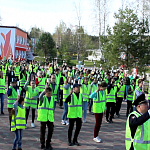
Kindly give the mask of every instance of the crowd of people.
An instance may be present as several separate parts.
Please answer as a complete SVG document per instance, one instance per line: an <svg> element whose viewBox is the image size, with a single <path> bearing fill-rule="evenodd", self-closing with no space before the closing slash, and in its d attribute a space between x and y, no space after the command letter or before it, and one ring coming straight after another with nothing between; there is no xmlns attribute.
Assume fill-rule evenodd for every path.
<svg viewBox="0 0 150 150"><path fill-rule="evenodd" d="M139 132L144 132L148 126L145 122L150 118L148 107L144 109L141 105L147 105L147 101L145 99L145 93L143 84L144 78L139 78L126 74L122 68L113 71L105 70L102 67L98 69L94 68L93 70L82 68L79 69L75 67L64 64L61 66L53 66L50 64L46 66L42 66L36 62L30 62L29 64L22 62L11 63L8 61L4 61L0 67L0 87L1 109L1 113L3 116L5 112L3 111L5 94L5 86L7 83L7 105L9 116L10 130L16 133L12 149L15 150L18 146L18 150L22 150L22 139L23 133L22 131L28 127L28 117L31 109L32 111L32 120L31 127L36 128L34 123L37 109L37 119L40 123L40 137L41 149L52 149L51 141L54 128L54 114L57 103L60 109L64 109L60 123L63 125L68 125L68 145L71 146L75 145L79 146L78 137L83 123L88 123L87 116L87 111L90 114L95 116L95 122L96 120L94 131L93 140L98 143L102 141L99 137L98 133L99 133L104 112L105 112L105 118L107 123L113 123L113 117L120 117L120 111L123 100L127 102L127 110L125 114L127 118L126 137L126 149L131 150L140 145L140 137ZM72 134L75 122L76 123L76 127L73 139ZM46 141L45 139L46 125L48 128L48 133ZM144 140L147 140L144 135L142 141L149 145L149 141L146 143ZM138 138L134 141L135 137ZM150 99L149 95L148 99Z"/></svg>

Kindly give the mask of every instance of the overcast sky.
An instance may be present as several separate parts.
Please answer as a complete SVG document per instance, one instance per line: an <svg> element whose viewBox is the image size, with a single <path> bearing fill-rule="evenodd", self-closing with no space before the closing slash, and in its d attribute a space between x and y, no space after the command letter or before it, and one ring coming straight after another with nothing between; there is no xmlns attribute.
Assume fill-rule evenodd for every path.
<svg viewBox="0 0 150 150"><path fill-rule="evenodd" d="M79 2L79 0L0 0L0 15L2 18L2 25L9 26L14 26L18 25L21 28L27 31L30 31L31 27L35 26L41 28L45 31L50 33L53 34L57 25L59 25L59 24L61 20L65 22L69 28L71 23L72 26L78 25L78 21L76 13L75 4L78 6ZM95 11L94 13L94 1L96 0L80 0L81 8L81 25L84 26L84 27L88 34L93 35L98 35L98 30L95 28L97 23L98 23L94 18ZM121 0L110 0L108 8L109 16L107 19L107 23L111 26L114 24L114 20L113 15L115 11L116 13L118 9L121 8Z"/></svg>

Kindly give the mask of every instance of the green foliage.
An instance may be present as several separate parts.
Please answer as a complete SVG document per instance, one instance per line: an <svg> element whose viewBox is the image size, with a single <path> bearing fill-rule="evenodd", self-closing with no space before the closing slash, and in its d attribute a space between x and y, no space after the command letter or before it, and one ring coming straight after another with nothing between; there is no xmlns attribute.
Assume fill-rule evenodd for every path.
<svg viewBox="0 0 150 150"><path fill-rule="evenodd" d="M111 67L109 66L114 66L118 67L123 64L127 67L126 68L130 69L137 66L139 71L146 71L146 64L148 64L149 50L149 45L150 43L149 38L147 35L149 32L149 27L147 18L146 20L139 21L138 17L134 12L133 10L127 8L124 10L119 10L118 15L116 12L114 16L116 20L116 22L113 28L113 32L108 26L107 30L108 36L106 37L101 37L101 43L105 43L102 45L103 51L103 53L105 60L104 62L106 62L108 66L109 69ZM125 55L125 59L123 59L119 56L124 55Z"/></svg>
<svg viewBox="0 0 150 150"><path fill-rule="evenodd" d="M50 33L42 33L42 34L39 39L39 41L36 46L36 53L40 56L44 56L46 58L50 58L48 57L54 58L56 56L56 52L55 43Z"/></svg>

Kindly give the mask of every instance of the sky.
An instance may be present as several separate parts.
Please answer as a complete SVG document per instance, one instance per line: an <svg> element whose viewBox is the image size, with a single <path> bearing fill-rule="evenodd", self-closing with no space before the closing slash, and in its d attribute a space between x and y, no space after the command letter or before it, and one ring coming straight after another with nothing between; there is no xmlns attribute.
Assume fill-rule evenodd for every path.
<svg viewBox="0 0 150 150"><path fill-rule="evenodd" d="M18 26L22 29L29 32L31 28L35 26L38 27L46 32L50 32L52 35L55 31L55 29L60 23L62 21L66 23L67 27L70 27L75 28L76 25L78 25L77 13L75 6L78 8L80 2L81 18L81 24L89 35L98 35L98 30L97 28L98 22L95 18L94 4L95 0L0 0L0 15L2 19L1 24L5 26ZM112 27L114 23L114 19L113 16L115 11L116 13L118 9L121 8L121 0L109 0L109 5L107 10L109 15L107 17L107 24L111 25Z"/></svg>

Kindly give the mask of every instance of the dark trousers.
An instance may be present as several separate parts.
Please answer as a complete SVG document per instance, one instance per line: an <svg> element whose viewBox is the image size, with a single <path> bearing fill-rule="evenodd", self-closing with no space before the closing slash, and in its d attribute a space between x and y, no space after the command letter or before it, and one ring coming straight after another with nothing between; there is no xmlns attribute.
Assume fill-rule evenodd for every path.
<svg viewBox="0 0 150 150"><path fill-rule="evenodd" d="M129 113L133 112L132 101L128 100L127 101L127 110L126 115L131 114Z"/></svg>
<svg viewBox="0 0 150 150"><path fill-rule="evenodd" d="M73 142L77 142L77 138L79 134L82 124L82 119L80 118L69 118L69 123L68 136L68 142L70 142L71 144L72 133L74 126L75 121L76 123L76 129L74 135Z"/></svg>
<svg viewBox="0 0 150 150"><path fill-rule="evenodd" d="M91 112L93 104L93 99L91 99L90 102L89 108L89 112Z"/></svg>
<svg viewBox="0 0 150 150"><path fill-rule="evenodd" d="M115 102L107 102L106 105L107 108L106 113L106 120L108 120L108 118L111 122L115 112Z"/></svg>
<svg viewBox="0 0 150 150"><path fill-rule="evenodd" d="M27 123L27 122L30 110L30 105L29 108L26 108L26 125ZM34 123L35 115L35 109L32 108L32 123Z"/></svg>
<svg viewBox="0 0 150 150"><path fill-rule="evenodd" d="M40 133L40 141L41 145L44 145L45 144L45 140L46 126L47 124L48 129L48 133L46 143L47 146L51 145L50 144L53 133L54 127L53 122L48 121L46 122L41 122Z"/></svg>
<svg viewBox="0 0 150 150"><path fill-rule="evenodd" d="M59 106L63 106L63 90L60 90L59 95L60 93L60 99Z"/></svg>
<svg viewBox="0 0 150 150"><path fill-rule="evenodd" d="M116 115L119 115L119 112L121 108L121 103L122 105L123 98L119 97L117 97L116 100Z"/></svg>
<svg viewBox="0 0 150 150"><path fill-rule="evenodd" d="M95 118L96 122L94 130L94 138L96 138L97 137L102 123L103 113L95 113Z"/></svg>
<svg viewBox="0 0 150 150"><path fill-rule="evenodd" d="M11 130L11 126L12 114L12 109L14 108L8 108L9 118L10 128Z"/></svg>

